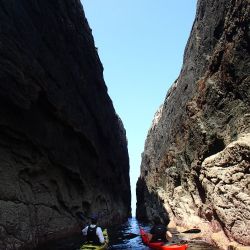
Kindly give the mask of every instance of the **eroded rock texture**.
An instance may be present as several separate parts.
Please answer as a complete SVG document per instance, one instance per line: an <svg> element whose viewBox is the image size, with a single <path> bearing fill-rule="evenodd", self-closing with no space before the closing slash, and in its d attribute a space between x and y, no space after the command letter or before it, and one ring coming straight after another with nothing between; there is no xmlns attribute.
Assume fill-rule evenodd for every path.
<svg viewBox="0 0 250 250"><path fill-rule="evenodd" d="M130 195L129 166L126 137L122 122L116 114L103 79L103 68L96 51L92 35L79 0L24 0L2 0L0 4L0 165L0 249L18 249L23 246L27 249L29 245L32 249L40 242L49 238L59 237L63 233L79 230L76 212L81 211L87 214L106 210L108 215L104 219L109 220L115 217L117 222L128 217L130 213Z"/></svg>
<svg viewBox="0 0 250 250"><path fill-rule="evenodd" d="M137 218L142 219L150 219L154 213L166 210L172 221L189 227L198 226L207 229L206 236L216 240L211 233L223 233L228 241L235 241L242 244L250 245L250 132L250 102L249 17L249 1L241 0L232 1L200 0L197 4L197 11L190 37L185 50L184 61L181 73L168 92L164 103L157 113L148 134L142 159L141 168L141 175L137 184Z"/></svg>

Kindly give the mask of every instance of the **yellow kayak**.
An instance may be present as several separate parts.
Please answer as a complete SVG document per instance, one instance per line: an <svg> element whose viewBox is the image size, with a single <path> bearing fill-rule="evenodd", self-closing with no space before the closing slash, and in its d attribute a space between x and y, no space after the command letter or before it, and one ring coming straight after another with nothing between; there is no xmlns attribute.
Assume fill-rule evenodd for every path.
<svg viewBox="0 0 250 250"><path fill-rule="evenodd" d="M81 246L80 250L91 249L92 250L103 250L108 249L109 240L107 232L107 229L104 229L103 232L104 237L105 241L106 242L102 245L95 245L86 243Z"/></svg>

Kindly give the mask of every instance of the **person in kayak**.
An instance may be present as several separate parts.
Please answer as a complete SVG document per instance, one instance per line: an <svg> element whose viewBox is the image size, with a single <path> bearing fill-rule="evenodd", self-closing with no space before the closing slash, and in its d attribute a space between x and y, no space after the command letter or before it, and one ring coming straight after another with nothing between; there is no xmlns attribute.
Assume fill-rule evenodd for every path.
<svg viewBox="0 0 250 250"><path fill-rule="evenodd" d="M168 231L167 226L163 224L162 224L161 220L159 216L155 216L153 220L154 224L150 231L150 233L148 233L148 237L150 242L168 242L172 240L172 235L170 231Z"/></svg>
<svg viewBox="0 0 250 250"><path fill-rule="evenodd" d="M101 245L105 243L105 241L101 227L97 226L97 222L98 220L97 216L93 215L89 218L91 219L91 224L85 227L82 231L83 235L86 236L88 242L95 245Z"/></svg>

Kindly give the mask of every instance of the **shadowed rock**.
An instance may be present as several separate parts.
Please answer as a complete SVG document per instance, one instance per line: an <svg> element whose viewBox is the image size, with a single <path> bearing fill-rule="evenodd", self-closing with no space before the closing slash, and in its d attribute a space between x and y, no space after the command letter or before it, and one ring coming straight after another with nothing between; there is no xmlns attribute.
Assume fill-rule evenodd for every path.
<svg viewBox="0 0 250 250"><path fill-rule="evenodd" d="M76 0L45 0L31 1L8 0L0 2L0 163L0 249L18 249L23 246L27 249L27 243L32 249L40 242L69 234L80 230L79 223L76 212L81 211L87 215L92 212L107 211L107 216L100 222L111 221L113 217L118 222L130 216L130 197L129 164L127 148L126 134L121 121L115 112L103 79L103 68L94 45L94 41L80 2Z"/></svg>

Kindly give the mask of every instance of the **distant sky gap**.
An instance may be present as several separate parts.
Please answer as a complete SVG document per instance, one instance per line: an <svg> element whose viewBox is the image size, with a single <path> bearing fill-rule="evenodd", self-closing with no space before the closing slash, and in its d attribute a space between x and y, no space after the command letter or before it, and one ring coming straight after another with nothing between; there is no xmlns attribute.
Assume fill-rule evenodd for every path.
<svg viewBox="0 0 250 250"><path fill-rule="evenodd" d="M187 42L195 16L196 4L197 0L182 0L178 1L162 0L82 0L86 17L92 30L95 42L99 55L104 67L104 78L111 98L116 111L121 118L127 133L129 155L130 157L130 174L132 198L132 213L135 214L136 200L135 190L136 186L136 182L140 174L141 153L144 151L144 143L149 129L155 113L159 107L164 101L166 93L179 74L182 66L184 48Z"/></svg>

